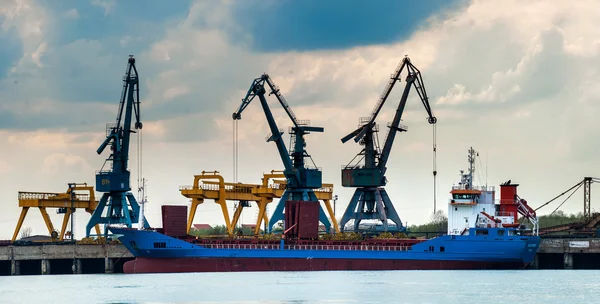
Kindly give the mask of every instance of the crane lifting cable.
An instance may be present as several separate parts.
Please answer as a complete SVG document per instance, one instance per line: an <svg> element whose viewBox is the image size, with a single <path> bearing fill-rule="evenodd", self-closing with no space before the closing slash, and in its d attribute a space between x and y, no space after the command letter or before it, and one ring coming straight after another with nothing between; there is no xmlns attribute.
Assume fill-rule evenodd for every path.
<svg viewBox="0 0 600 304"><path fill-rule="evenodd" d="M433 209L435 215L436 211L436 198L437 200L436 193L437 189L436 180L437 173L436 164L437 142L436 135L436 124L433 124L433 201L434 205Z"/></svg>

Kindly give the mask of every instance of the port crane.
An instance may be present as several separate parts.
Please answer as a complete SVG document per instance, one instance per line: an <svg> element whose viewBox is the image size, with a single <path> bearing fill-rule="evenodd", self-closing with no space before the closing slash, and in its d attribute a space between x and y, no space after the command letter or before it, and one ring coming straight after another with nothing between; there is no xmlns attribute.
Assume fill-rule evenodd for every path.
<svg viewBox="0 0 600 304"><path fill-rule="evenodd" d="M123 87L115 124L108 124L106 130L107 136L96 152L100 155L110 145L111 154L106 160L101 170L96 173L96 189L103 194L86 227L86 237L90 237L90 231L96 224L104 224L104 238L108 236L108 226L115 224L125 225L130 229L133 223L139 223L140 209L139 205L131 191L130 182L130 172L128 168L129 151L131 134L143 128L140 118L139 79L134 56L130 55L126 70L126 74L123 78ZM144 218L143 223L144 228L149 228L148 222ZM134 130L132 130L132 116L135 117ZM108 209L105 216L103 214L104 208ZM103 167L111 165L107 170Z"/></svg>
<svg viewBox="0 0 600 304"><path fill-rule="evenodd" d="M358 231L360 222L364 220L380 220L383 224L384 231L388 231L388 219L396 224L396 231L406 231L384 187L387 182L386 175L386 165L390 155L396 132L407 132L407 126L400 124L411 86L414 86L428 114L428 122L434 126L438 119L433 116L420 72L406 56L398 65L373 110L370 117L364 117L359 120L359 128L341 139L342 143L346 143L351 139L365 147L342 170L342 186L356 188L351 200L341 219L340 230L344 230L345 225L352 219L354 220L354 231ZM406 84L392 123L388 124L389 129L382 150L379 145L378 133L379 128L375 121L381 109L391 92L396 82L400 82L403 69L407 69ZM436 174L434 167L434 179Z"/></svg>
<svg viewBox="0 0 600 304"><path fill-rule="evenodd" d="M283 213L286 201L308 201L320 204L313 189L322 188L322 171L315 166L309 169L305 162L305 158L309 158L314 165L312 158L305 149L306 144L304 135L314 132L323 132L325 128L309 126L309 121L298 120L277 86L273 82L269 75L265 73L258 78L254 79L238 110L232 116L234 120L240 120L242 113L255 97L259 98L271 131L265 140L275 142L285 169L283 173L287 181L287 186L268 224L267 231L271 232L272 228L278 221L283 220ZM290 148L292 152L288 152L283 139L283 130L278 128L265 97L266 90L265 85L270 89L269 95L274 94L292 122L289 132L292 138ZM331 231L331 224L322 207L319 204L319 221L324 224L327 231ZM333 215L331 220L335 221Z"/></svg>

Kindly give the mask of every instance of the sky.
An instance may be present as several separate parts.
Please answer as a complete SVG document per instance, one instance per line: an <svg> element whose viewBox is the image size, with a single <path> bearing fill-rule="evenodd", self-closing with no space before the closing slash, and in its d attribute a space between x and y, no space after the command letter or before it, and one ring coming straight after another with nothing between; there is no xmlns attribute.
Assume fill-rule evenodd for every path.
<svg viewBox="0 0 600 304"><path fill-rule="evenodd" d="M538 207L588 176L599 176L600 115L600 53L600 9L594 1L441 1L406 2L382 0L376 5L358 1L277 0L220 1L146 1L143 6L130 1L98 0L85 1L5 0L0 3L0 172L5 179L0 185L0 240L12 237L19 213L18 191L65 192L69 182L86 182L94 186L95 173L109 155L94 152L105 138L105 125L115 120L128 55L134 55L140 76L142 135L133 137L130 165L135 195L139 168L147 181L147 218L152 226L161 226L160 205L189 205L189 201L179 193L179 186L192 184L194 174L217 170L229 181L234 181L233 122L230 115L237 109L253 79L266 72L271 76L299 119L309 119L314 126L323 126L326 132L307 135L307 151L323 171L323 183L333 183L338 217L342 214L354 190L341 186L341 170L362 148L353 142L342 144L340 139L358 126L358 118L369 115L398 63L406 54L421 72L437 124L437 178L436 197L438 208L446 209L450 189L466 166L469 146L480 152L475 183L497 185L509 179L519 184L519 195ZM402 119L410 130L397 136L388 164L388 192L403 222L408 225L428 222L433 211L433 132L418 96L413 89ZM238 182L259 183L263 173L283 168L275 144L263 140L269 132L263 109L255 102L249 105L238 124ZM199 207L194 223L223 224L219 206L208 201ZM376 121L384 128L393 117L401 92L397 85ZM47 234L38 210L30 210L23 227L31 227L33 234ZM560 208L569 214L583 211L583 196L581 190ZM271 96L269 102L280 128L286 129L291 123L282 109ZM76 215L76 237L82 237L89 216L80 211ZM243 223L253 223L257 213L253 206L242 215ZM592 191L592 209L600 210L598 191ZM560 201L538 211L542 214L551 213ZM55 226L59 226L61 216L49 210ZM136 155L141 150L141 167Z"/></svg>

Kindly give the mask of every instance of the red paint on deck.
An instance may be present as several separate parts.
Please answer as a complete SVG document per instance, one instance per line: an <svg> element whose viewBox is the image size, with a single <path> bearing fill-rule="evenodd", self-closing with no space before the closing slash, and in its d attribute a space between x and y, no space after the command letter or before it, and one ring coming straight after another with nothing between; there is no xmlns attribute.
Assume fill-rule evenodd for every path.
<svg viewBox="0 0 600 304"><path fill-rule="evenodd" d="M192 272L238 272L261 271L327 271L336 270L340 271L357 270L462 270L485 269L521 269L527 266L522 263L504 263L461 261L401 260L375 260L353 259L293 259L243 258L150 258L139 257L135 260L126 262L123 267L125 273L169 273Z"/></svg>

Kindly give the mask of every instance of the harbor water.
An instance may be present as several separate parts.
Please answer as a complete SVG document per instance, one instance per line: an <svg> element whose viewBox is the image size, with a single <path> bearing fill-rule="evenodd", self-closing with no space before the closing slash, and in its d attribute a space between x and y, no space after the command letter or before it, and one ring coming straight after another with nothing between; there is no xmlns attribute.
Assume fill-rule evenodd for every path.
<svg viewBox="0 0 600 304"><path fill-rule="evenodd" d="M0 303L209 303L287 303L449 303L497 303L593 303L600 297L600 281L598 270L517 270L511 271L384 271L362 272L288 272L222 273L148 274L126 275L122 274L78 275L14 276L0 277Z"/></svg>

